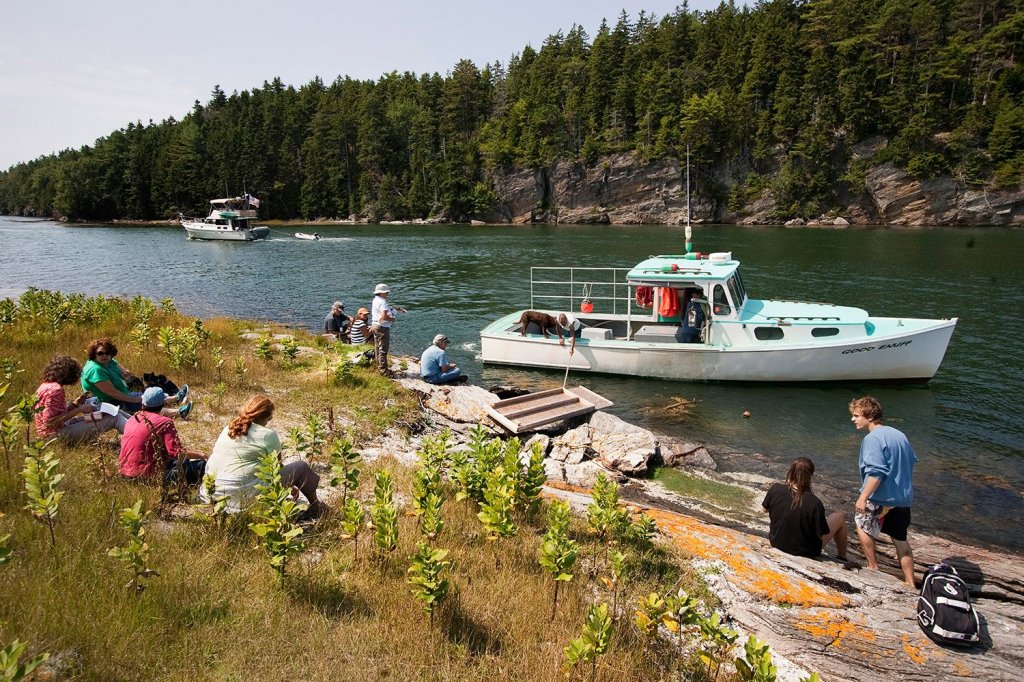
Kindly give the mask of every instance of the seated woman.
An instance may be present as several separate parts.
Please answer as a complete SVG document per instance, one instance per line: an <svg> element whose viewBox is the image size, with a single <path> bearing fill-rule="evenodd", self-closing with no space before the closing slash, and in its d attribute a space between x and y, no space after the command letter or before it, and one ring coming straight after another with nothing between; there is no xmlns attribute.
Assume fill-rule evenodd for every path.
<svg viewBox="0 0 1024 682"><path fill-rule="evenodd" d="M831 540L835 541L838 560L847 561L847 529L842 512L835 512L827 517L822 503L811 491L811 479L815 470L813 462L804 456L793 461L787 473L785 484L777 483L770 487L762 503L763 508L770 516L769 540L772 546L788 554L812 558L820 555L824 546Z"/></svg>
<svg viewBox="0 0 1024 682"><path fill-rule="evenodd" d="M207 465L207 473L215 476L215 496L228 496L227 509L232 512L240 512L257 493L255 487L258 482L256 471L262 457L273 452L280 453L282 446L278 434L266 426L273 414L274 405L266 395L256 395L249 399L232 422L223 430L215 444ZM281 468L281 482L301 492L309 502L307 517L320 516L327 508L317 497L317 488L320 478L303 459L285 463ZM204 502L211 501L204 487L199 493Z"/></svg>
<svg viewBox="0 0 1024 682"><path fill-rule="evenodd" d="M88 401L89 393L83 393L69 405L66 400L65 387L77 382L81 374L81 367L77 361L65 354L53 358L44 369L42 382L36 392L36 408L40 410L35 416L36 433L41 438L56 437L66 441L82 440L115 428L122 434L128 415L119 411L117 415L104 414L98 418L94 418L93 413L96 408L95 401Z"/></svg>
<svg viewBox="0 0 1024 682"><path fill-rule="evenodd" d="M121 441L119 467L121 475L130 479L146 479L160 476L166 484L177 479L177 460L181 454L185 454L184 471L188 484L198 484L204 475L206 454L183 448L172 418L161 413L167 399L163 390L157 387L151 387L142 392L140 410L127 420Z"/></svg>
<svg viewBox="0 0 1024 682"><path fill-rule="evenodd" d="M137 412L141 405L141 393L128 391L127 382L135 377L115 360L118 350L109 337L92 341L87 348L88 359L82 371L81 382L82 390L90 393L100 400L117 406L122 410L130 414ZM170 398L170 402L181 403L189 392L186 384L176 395ZM186 403L177 408L177 415L186 418L191 410L191 403ZM168 410L166 416L175 416L175 410Z"/></svg>

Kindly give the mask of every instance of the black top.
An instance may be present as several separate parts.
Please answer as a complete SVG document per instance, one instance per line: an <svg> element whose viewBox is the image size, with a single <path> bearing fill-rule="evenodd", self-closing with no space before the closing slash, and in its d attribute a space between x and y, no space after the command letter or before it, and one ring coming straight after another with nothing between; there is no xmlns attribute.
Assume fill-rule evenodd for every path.
<svg viewBox="0 0 1024 682"><path fill-rule="evenodd" d="M821 537L830 533L823 505L815 495L808 491L803 494L799 506L793 508L790 488L787 484L777 483L771 486L764 499L762 506L769 511L770 523L769 539L772 546L786 553L798 556L815 557L821 553L822 547Z"/></svg>
<svg viewBox="0 0 1024 682"><path fill-rule="evenodd" d="M325 332L332 333L337 333L342 335L346 334L351 321L349 317L343 313L337 316L332 313L327 314L325 321Z"/></svg>

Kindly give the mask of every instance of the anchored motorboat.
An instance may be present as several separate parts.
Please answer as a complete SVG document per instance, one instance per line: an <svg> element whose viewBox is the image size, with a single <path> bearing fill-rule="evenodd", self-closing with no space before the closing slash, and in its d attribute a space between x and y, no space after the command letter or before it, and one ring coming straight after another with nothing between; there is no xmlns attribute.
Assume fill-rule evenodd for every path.
<svg viewBox="0 0 1024 682"><path fill-rule="evenodd" d="M614 268L531 267L531 310L538 301L568 303L568 308L542 310L555 317L573 310L578 300L580 313L574 315L572 353L520 309L493 322L481 331L481 354L483 362L638 376L682 380L768 382L796 382L874 380L928 381L937 373L958 319L872 317L862 309L821 303L750 299L740 273L740 263L727 251L705 256L693 250L689 205L689 153L687 149L686 181L687 213L684 254L652 256L627 270Z"/></svg>
<svg viewBox="0 0 1024 682"><path fill-rule="evenodd" d="M569 306L561 309L544 306L541 310L553 316L570 311L580 323L572 357L556 337L549 337L519 309L493 322L480 332L483 362L685 380L775 382L870 380L928 381L938 371L958 319L873 317L860 308L817 303L749 298L740 271L740 263L729 253L713 253L706 257L688 252L681 255L656 255L629 269L536 267L531 269L531 306L559 298ZM699 329L687 325L687 313L698 310Z"/></svg>
<svg viewBox="0 0 1024 682"><path fill-rule="evenodd" d="M243 197L214 199L210 201L211 207L210 214L204 219L186 218L179 213L179 220L191 239L216 240L249 241L267 238L270 233L270 228L251 224L257 217L258 200L247 194Z"/></svg>

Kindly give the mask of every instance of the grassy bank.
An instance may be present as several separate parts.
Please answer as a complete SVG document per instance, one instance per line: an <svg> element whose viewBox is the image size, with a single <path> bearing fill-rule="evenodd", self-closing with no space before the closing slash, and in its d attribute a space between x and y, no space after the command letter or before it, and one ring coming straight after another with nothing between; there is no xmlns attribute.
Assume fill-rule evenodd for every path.
<svg viewBox="0 0 1024 682"><path fill-rule="evenodd" d="M560 585L557 611L551 618L554 580L537 560L548 505L512 513L518 531L499 541L489 540L474 499L456 499L454 482L442 483L444 529L430 545L448 551L450 592L431 620L409 589L409 558L423 538L411 509L414 471L388 456L363 465L355 496L370 505L376 473L385 469L394 474L398 512L398 547L388 553L372 551L368 530L363 532L357 561L337 506L302 535L307 547L290 560L287 577L279 580L242 516L221 526L179 507L148 519L149 566L158 572L140 594L129 588L130 572L107 552L127 539L117 521L119 512L141 498L145 510L158 509L160 489L126 482L116 475L117 437L112 433L76 447L53 445L64 478L53 547L48 530L26 511L20 446L9 467L0 463L0 538L9 533L12 554L0 570L5 597L0 606L0 646L17 639L29 642L29 652L61 653L79 679L244 680L347 679L555 679L564 675L565 647L580 634L592 603L619 604L619 612L608 632L607 651L594 666L579 666L576 677L608 680L701 679L708 669L632 623L636 603L652 591L664 594L681 586L710 605L714 601L678 556L638 539L625 539L609 549L582 518L573 518L567 536L579 544L573 579ZM421 416L417 397L394 383L346 361L346 351L299 332L298 347L283 339L272 340L273 326L221 319L198 322L175 312L172 302L127 301L30 291L17 300L0 301L0 384L10 383L0 414L37 387L43 366L56 353L83 359L83 349L92 338L110 336L120 346L119 361L134 372L160 372L190 386L197 404L192 420L178 423L186 447L208 451L239 405L254 392L268 393L278 406L271 425L284 437L290 427L308 423L309 415L334 416L336 432L365 447L386 434L418 429ZM733 666L726 649L716 649L724 680Z"/></svg>

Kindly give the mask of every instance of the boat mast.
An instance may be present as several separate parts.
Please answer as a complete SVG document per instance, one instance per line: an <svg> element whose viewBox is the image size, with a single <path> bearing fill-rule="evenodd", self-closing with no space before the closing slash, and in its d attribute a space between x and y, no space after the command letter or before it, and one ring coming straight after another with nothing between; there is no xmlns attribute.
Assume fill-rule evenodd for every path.
<svg viewBox="0 0 1024 682"><path fill-rule="evenodd" d="M687 209L685 231L685 249L687 254L692 253L692 229L690 219L691 208L690 207L690 152L689 145L687 145L686 154L686 205Z"/></svg>

